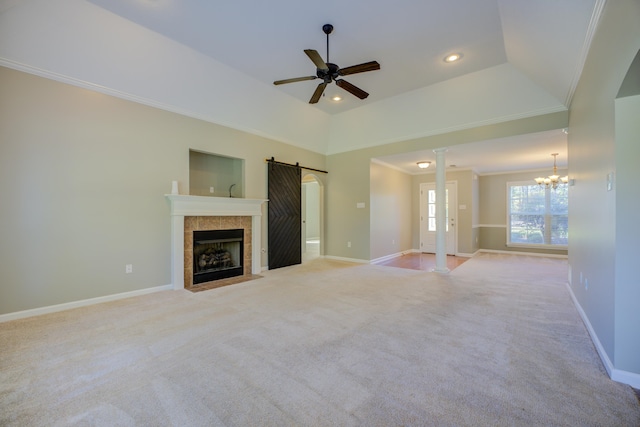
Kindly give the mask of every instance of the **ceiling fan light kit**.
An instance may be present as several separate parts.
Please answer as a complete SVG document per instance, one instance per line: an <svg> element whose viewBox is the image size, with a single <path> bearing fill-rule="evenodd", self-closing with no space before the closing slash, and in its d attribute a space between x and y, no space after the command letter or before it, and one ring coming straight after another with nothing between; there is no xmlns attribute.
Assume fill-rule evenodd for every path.
<svg viewBox="0 0 640 427"><path fill-rule="evenodd" d="M304 49L305 53L316 67L316 74L312 76L299 77L275 81L273 85L278 85L310 80L321 79L323 82L318 85L309 102L311 104L317 103L323 94L327 85L333 82L341 88L352 94L360 99L366 99L369 95L368 93L354 85L339 77L365 72L379 70L381 65L376 61L372 61L344 68L341 68L337 65L329 61L329 36L333 30L332 24L325 24L322 29L327 38L327 59L325 62L318 52L312 49Z"/></svg>

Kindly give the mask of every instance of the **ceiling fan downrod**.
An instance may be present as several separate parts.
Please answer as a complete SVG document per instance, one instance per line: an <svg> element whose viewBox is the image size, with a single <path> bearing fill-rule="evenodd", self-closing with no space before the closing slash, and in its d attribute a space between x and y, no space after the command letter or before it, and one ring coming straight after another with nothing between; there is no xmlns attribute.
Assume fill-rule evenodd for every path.
<svg viewBox="0 0 640 427"><path fill-rule="evenodd" d="M329 55L329 36L332 32L334 27L330 24L325 24L322 29L326 36L327 42L326 40L327 50L327 57L326 62L328 63L330 62Z"/></svg>

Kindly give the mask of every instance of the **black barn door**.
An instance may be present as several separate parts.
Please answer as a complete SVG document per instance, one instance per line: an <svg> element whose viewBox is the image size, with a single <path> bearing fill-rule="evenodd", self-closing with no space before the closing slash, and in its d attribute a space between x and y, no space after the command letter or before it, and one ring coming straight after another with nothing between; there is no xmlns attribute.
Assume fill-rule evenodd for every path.
<svg viewBox="0 0 640 427"><path fill-rule="evenodd" d="M268 263L269 269L274 269L301 263L301 167L291 166L268 162Z"/></svg>

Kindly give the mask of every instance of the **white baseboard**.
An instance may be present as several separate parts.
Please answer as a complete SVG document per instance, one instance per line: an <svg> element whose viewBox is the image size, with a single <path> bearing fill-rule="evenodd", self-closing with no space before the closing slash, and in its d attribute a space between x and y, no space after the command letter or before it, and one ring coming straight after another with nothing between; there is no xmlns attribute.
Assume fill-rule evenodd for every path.
<svg viewBox="0 0 640 427"><path fill-rule="evenodd" d="M614 381L626 384L637 389L640 389L640 374L616 369L608 356L601 343L586 314L579 303L569 283L566 284L572 300L587 329L588 332L601 360L610 378Z"/></svg>
<svg viewBox="0 0 640 427"><path fill-rule="evenodd" d="M402 256L406 254L411 253L418 252L418 251L414 249L409 249L411 250L407 250L388 255L378 258L370 260L369 263L372 264L389 260Z"/></svg>
<svg viewBox="0 0 640 427"><path fill-rule="evenodd" d="M454 255L460 257L472 258L477 252L477 251L473 253L461 253L459 252Z"/></svg>
<svg viewBox="0 0 640 427"><path fill-rule="evenodd" d="M403 251L397 253L378 258L370 260L368 263L373 264L393 259L407 254L416 253L421 253L421 251L417 249L411 249ZM464 257L471 258L478 252L470 254L466 253L457 253L454 255L460 257Z"/></svg>
<svg viewBox="0 0 640 427"><path fill-rule="evenodd" d="M324 258L332 260L349 262L363 264L368 264L370 260L367 260L351 258L342 257L332 256L325 255Z"/></svg>
<svg viewBox="0 0 640 427"><path fill-rule="evenodd" d="M621 383L626 384L636 389L640 389L640 374L630 372L616 369L614 368L610 376L611 380Z"/></svg>
<svg viewBox="0 0 640 427"><path fill-rule="evenodd" d="M480 249L475 253L490 253L503 254L518 255L535 256L551 258L561 258L568 259L568 255L557 254L539 253L535 252L513 251L496 250L486 249Z"/></svg>
<svg viewBox="0 0 640 427"><path fill-rule="evenodd" d="M39 315L46 314L102 303L148 294L161 291L169 290L173 290L173 284L160 286L116 294L93 298L65 303L10 313L0 315L0 323Z"/></svg>

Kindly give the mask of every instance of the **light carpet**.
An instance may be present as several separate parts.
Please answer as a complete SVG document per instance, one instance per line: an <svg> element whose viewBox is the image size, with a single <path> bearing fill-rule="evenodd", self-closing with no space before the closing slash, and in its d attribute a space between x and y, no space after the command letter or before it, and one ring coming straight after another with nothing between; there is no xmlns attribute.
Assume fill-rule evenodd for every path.
<svg viewBox="0 0 640 427"><path fill-rule="evenodd" d="M447 275L387 267L317 259L301 265L265 272L262 279L203 292L169 291L0 324L0 426L121 425L196 426L640 426L640 406L631 388L609 380L566 288L567 264L565 260L509 255L479 254Z"/></svg>

